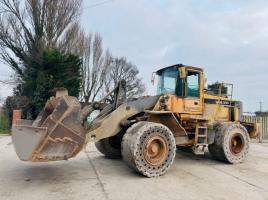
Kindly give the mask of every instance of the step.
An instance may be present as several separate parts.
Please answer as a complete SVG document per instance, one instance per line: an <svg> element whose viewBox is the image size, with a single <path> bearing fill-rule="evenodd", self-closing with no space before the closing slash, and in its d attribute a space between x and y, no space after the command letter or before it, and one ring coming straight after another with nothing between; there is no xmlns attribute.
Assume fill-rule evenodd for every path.
<svg viewBox="0 0 268 200"><path fill-rule="evenodd" d="M204 155L205 153L205 149L206 149L208 145L206 144L196 144L193 148L193 153L196 155Z"/></svg>
<svg viewBox="0 0 268 200"><path fill-rule="evenodd" d="M197 135L198 138L207 138L207 136L205 135Z"/></svg>

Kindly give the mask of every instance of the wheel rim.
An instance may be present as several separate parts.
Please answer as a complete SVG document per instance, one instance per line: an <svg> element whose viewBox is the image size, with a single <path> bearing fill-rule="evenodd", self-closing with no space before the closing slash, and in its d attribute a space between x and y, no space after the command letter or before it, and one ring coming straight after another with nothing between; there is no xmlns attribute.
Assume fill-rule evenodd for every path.
<svg viewBox="0 0 268 200"><path fill-rule="evenodd" d="M154 166L157 166L162 164L166 159L168 155L168 149L167 144L165 140L162 136L156 135L148 139L145 145L144 151L145 159L148 163Z"/></svg>
<svg viewBox="0 0 268 200"><path fill-rule="evenodd" d="M232 137L230 141L230 148L232 153L236 155L237 154L241 153L244 147L244 140L241 134L236 134L233 136Z"/></svg>

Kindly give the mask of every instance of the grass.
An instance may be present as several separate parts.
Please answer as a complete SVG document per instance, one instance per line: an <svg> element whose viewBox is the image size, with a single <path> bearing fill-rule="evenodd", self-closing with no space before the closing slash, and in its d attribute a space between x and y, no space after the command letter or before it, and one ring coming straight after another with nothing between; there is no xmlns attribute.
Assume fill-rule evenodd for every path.
<svg viewBox="0 0 268 200"><path fill-rule="evenodd" d="M10 131L8 123L8 118L2 113L0 113L0 135L3 135L10 134Z"/></svg>
<svg viewBox="0 0 268 200"><path fill-rule="evenodd" d="M0 130L0 136L3 135L10 135L10 130Z"/></svg>

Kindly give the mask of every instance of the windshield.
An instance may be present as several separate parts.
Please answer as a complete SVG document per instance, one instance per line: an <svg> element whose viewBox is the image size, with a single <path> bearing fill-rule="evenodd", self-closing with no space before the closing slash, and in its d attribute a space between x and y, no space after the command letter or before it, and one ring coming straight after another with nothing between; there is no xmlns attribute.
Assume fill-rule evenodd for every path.
<svg viewBox="0 0 268 200"><path fill-rule="evenodd" d="M175 94L176 92L176 87L179 74L178 69L174 68L170 68L168 69L167 69L158 73L158 81L157 94Z"/></svg>

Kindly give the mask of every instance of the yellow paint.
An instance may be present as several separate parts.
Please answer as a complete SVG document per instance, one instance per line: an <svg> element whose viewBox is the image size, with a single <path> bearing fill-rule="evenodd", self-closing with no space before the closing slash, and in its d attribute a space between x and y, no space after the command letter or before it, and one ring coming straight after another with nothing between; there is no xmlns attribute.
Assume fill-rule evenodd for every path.
<svg viewBox="0 0 268 200"><path fill-rule="evenodd" d="M240 116L240 112L239 107L234 107L235 101L231 100L225 96L208 94L204 88L205 82L205 78L203 69L189 66L184 66L179 68L179 75L184 83L187 77L187 72L188 70L199 73L200 98L190 98L183 94L184 97L179 97L175 95L164 95L160 97L159 102L155 105L154 110L157 111L172 111L177 118L179 122L185 129L187 131L193 132L199 123L203 124L205 123L207 127L212 128L215 122L231 122L238 123L241 121ZM258 126L253 124L251 125L254 126L254 131L249 135L253 138L258 131ZM228 105L223 105L225 101L232 102ZM187 84L184 84L183 91L186 91ZM159 115L157 118L161 118ZM156 120L152 118L152 121ZM172 123L172 128L174 125ZM211 103L204 103L209 102Z"/></svg>

